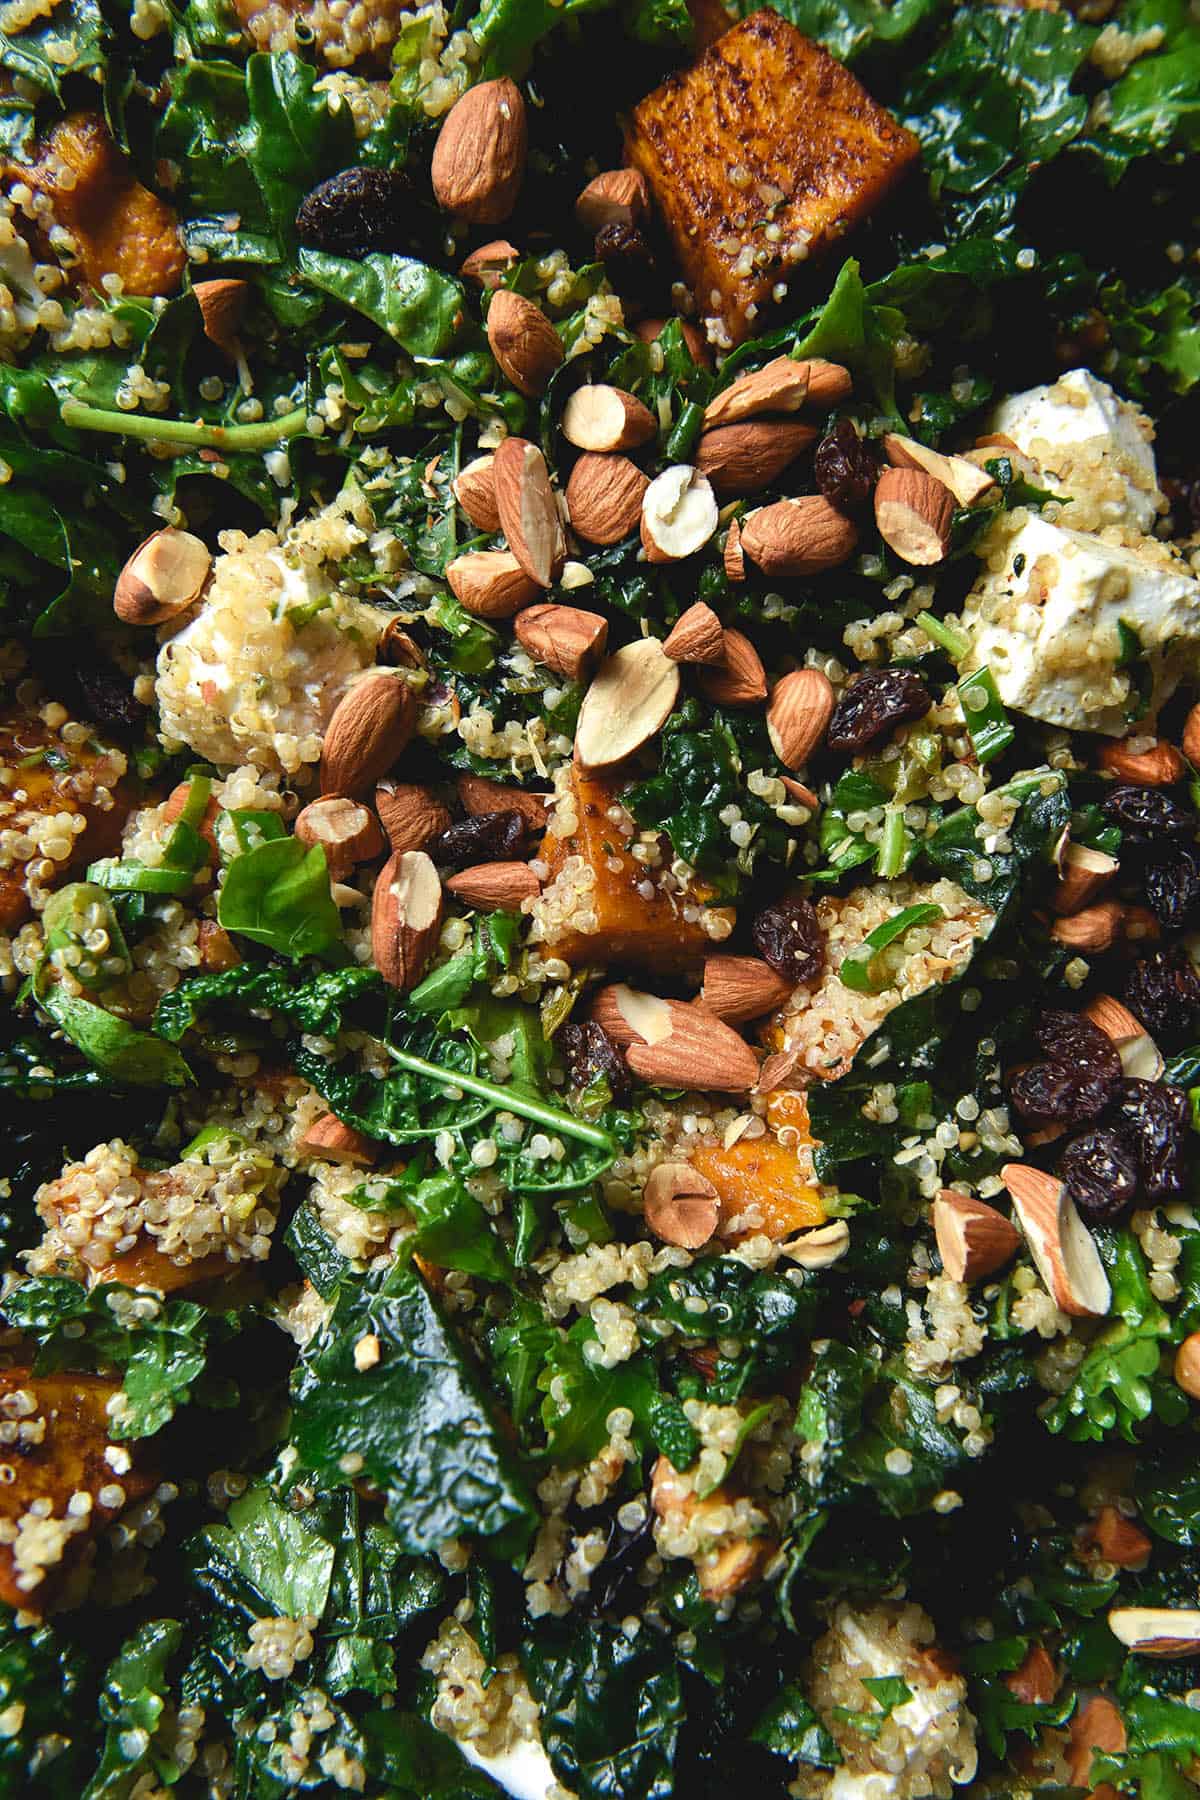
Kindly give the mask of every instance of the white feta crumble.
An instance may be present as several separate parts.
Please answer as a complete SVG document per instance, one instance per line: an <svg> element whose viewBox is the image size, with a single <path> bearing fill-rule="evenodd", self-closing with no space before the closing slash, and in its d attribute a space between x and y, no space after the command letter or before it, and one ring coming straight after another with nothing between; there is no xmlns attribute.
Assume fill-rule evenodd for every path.
<svg viewBox="0 0 1200 1800"><path fill-rule="evenodd" d="M1040 465L1051 488L1073 494L1098 464L1120 475L1120 485L1103 501L1101 523L1132 523L1145 533L1156 519L1160 496L1149 430L1137 408L1084 368L1066 372L1054 384L1031 389L1001 400L989 422L988 431L1010 438L1020 451Z"/></svg>

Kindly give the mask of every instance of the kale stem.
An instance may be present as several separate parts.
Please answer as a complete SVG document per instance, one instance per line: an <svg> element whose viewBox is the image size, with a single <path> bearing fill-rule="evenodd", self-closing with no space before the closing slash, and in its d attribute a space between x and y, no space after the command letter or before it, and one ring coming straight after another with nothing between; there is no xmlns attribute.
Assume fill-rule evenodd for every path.
<svg viewBox="0 0 1200 1800"><path fill-rule="evenodd" d="M956 664L963 660L971 647L970 639L963 633L950 626L927 611L923 611L917 615L916 622L929 638L940 645Z"/></svg>
<svg viewBox="0 0 1200 1800"><path fill-rule="evenodd" d="M492 1101L497 1106L542 1125L566 1137L571 1137L610 1152L615 1150L614 1141L609 1133L532 1097L474 1075L443 1069L426 1059L388 1045L388 1054L401 1066L445 1088L460 1088Z"/></svg>
<svg viewBox="0 0 1200 1800"><path fill-rule="evenodd" d="M63 403L59 413L63 423L69 427L179 445L248 451L265 450L303 431L307 417L306 408L300 408L269 421L229 427L97 408L71 398Z"/></svg>

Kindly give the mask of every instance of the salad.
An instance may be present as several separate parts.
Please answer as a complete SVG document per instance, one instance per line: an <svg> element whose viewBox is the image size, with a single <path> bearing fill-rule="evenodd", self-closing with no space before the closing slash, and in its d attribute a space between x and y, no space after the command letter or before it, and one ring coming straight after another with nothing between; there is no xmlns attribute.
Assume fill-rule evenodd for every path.
<svg viewBox="0 0 1200 1800"><path fill-rule="evenodd" d="M67 1800L264 1800L360 1793L374 1800L645 1800L1192 1795L1200 1782L1200 330L1200 26L1189 0L957 5L947 0L481 0L6 0L0 11L0 1097L7 1150L0 1196L0 1794Z"/></svg>

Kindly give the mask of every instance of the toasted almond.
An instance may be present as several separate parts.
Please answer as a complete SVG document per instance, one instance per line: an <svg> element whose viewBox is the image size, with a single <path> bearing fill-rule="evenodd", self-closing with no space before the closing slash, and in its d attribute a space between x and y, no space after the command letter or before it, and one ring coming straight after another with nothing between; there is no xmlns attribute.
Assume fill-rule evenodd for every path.
<svg viewBox="0 0 1200 1800"><path fill-rule="evenodd" d="M1184 761L1179 751L1164 740L1157 740L1149 749L1136 752L1128 748L1124 741L1102 742L1096 755L1100 767L1121 781L1149 787L1169 785L1179 780L1184 772Z"/></svg>
<svg viewBox="0 0 1200 1800"><path fill-rule="evenodd" d="M713 360L705 335L689 320L679 319L681 334L694 362L699 367L710 368ZM638 321L632 328L640 341L649 344L656 342L670 321L660 318L649 318Z"/></svg>
<svg viewBox="0 0 1200 1800"><path fill-rule="evenodd" d="M458 503L469 519L479 530L491 534L500 531L500 518L496 499L494 455L488 454L475 459L464 468L452 484L452 490Z"/></svg>
<svg viewBox="0 0 1200 1800"><path fill-rule="evenodd" d="M741 540L741 528L739 520L735 517L730 521L723 550L723 566L727 579L731 582L740 582L746 579L745 558Z"/></svg>
<svg viewBox="0 0 1200 1800"><path fill-rule="evenodd" d="M195 534L167 526L143 541L124 565L114 588L114 612L125 623L136 626L158 625L181 614L201 596L210 575L212 560L208 547Z"/></svg>
<svg viewBox="0 0 1200 1800"><path fill-rule="evenodd" d="M475 282L486 291L493 291L500 286L508 269L519 260L519 252L508 240L495 240L473 250L464 260L459 269L460 278Z"/></svg>
<svg viewBox="0 0 1200 1800"><path fill-rule="evenodd" d="M599 614L559 604L544 604L529 608L517 617L514 628L518 641L534 660L550 668L570 681L582 680L603 653L608 633L608 622Z"/></svg>
<svg viewBox="0 0 1200 1800"><path fill-rule="evenodd" d="M1117 1049L1123 1073L1127 1078L1155 1081L1161 1078L1164 1068L1164 1060L1155 1042L1129 1010L1111 996L1099 993L1084 1008L1084 1015L1101 1029Z"/></svg>
<svg viewBox="0 0 1200 1800"><path fill-rule="evenodd" d="M982 1201L945 1188L933 1203L932 1214L937 1246L945 1271L952 1280L968 1285L993 1273L1011 1259L1020 1245L1020 1234L1010 1221L995 1209Z"/></svg>
<svg viewBox="0 0 1200 1800"><path fill-rule="evenodd" d="M874 509L876 524L882 538L905 562L917 566L929 566L942 561L948 551L955 503L953 492L940 481L919 470L907 468L888 468L882 474L875 490Z"/></svg>
<svg viewBox="0 0 1200 1800"><path fill-rule="evenodd" d="M516 861L502 861L475 865L448 877L445 883L446 889L465 904L478 910L519 912L523 900L536 896L540 890L540 883L529 864Z"/></svg>
<svg viewBox="0 0 1200 1800"><path fill-rule="evenodd" d="M320 1115L307 1130L297 1146L301 1152L322 1160L360 1168L370 1167L376 1161L377 1149L372 1140L344 1122L330 1111Z"/></svg>
<svg viewBox="0 0 1200 1800"><path fill-rule="evenodd" d="M648 560L655 563L681 560L699 551L715 534L718 523L718 507L711 484L701 472L690 465L673 465L662 472L648 486L643 497L641 513L641 538Z"/></svg>
<svg viewBox="0 0 1200 1800"><path fill-rule="evenodd" d="M542 589L530 578L512 551L471 551L456 558L446 566L446 579L456 597L468 612L485 619L509 618L542 596Z"/></svg>
<svg viewBox="0 0 1200 1800"><path fill-rule="evenodd" d="M1093 1237L1080 1218L1063 1182L1028 1165L1006 1164L1000 1171L1035 1263L1050 1294L1061 1311L1075 1317L1106 1317L1112 1301L1111 1287Z"/></svg>
<svg viewBox="0 0 1200 1800"><path fill-rule="evenodd" d="M665 1162L656 1166L646 1179L643 1195L644 1218L649 1229L662 1241L689 1250L698 1250L712 1238L720 1217L720 1203L714 1186L687 1162Z"/></svg>
<svg viewBox="0 0 1200 1800"><path fill-rule="evenodd" d="M486 330L491 350L502 371L519 391L530 397L539 397L564 357L563 345L552 324L531 300L506 288L499 288L493 294L488 308Z"/></svg>
<svg viewBox="0 0 1200 1800"><path fill-rule="evenodd" d="M1200 1609L1125 1606L1113 1608L1107 1614L1109 1629L1122 1644L1142 1655L1166 1657L1188 1657L1200 1654Z"/></svg>
<svg viewBox="0 0 1200 1800"><path fill-rule="evenodd" d="M1152 1551L1151 1538L1112 1504L1102 1506L1088 1534L1089 1541L1102 1560L1123 1568L1136 1569L1144 1567Z"/></svg>
<svg viewBox="0 0 1200 1800"><path fill-rule="evenodd" d="M1070 916L1058 917L1050 929L1050 937L1067 947L1086 952L1100 952L1110 948L1117 936L1122 924L1123 909L1118 902L1109 900L1088 906Z"/></svg>
<svg viewBox="0 0 1200 1800"><path fill-rule="evenodd" d="M427 667L424 654L411 636L396 619L391 619L382 629L376 646L376 655L379 662L388 665L422 671Z"/></svg>
<svg viewBox="0 0 1200 1800"><path fill-rule="evenodd" d="M375 793L375 807L393 852L420 850L449 827L451 820L450 812L427 787L388 780L379 784Z"/></svg>
<svg viewBox="0 0 1200 1800"><path fill-rule="evenodd" d="M1040 1645L1031 1645L1017 1668L1004 1676L1004 1683L1016 1699L1027 1705L1047 1705L1053 1700L1061 1684L1061 1678L1055 1665L1048 1652Z"/></svg>
<svg viewBox="0 0 1200 1800"><path fill-rule="evenodd" d="M500 523L510 549L529 578L543 589L551 587L563 570L566 546L561 522L545 459L540 448L525 438L506 437L493 456L494 491Z"/></svg>
<svg viewBox="0 0 1200 1800"><path fill-rule="evenodd" d="M561 426L567 441L579 449L595 453L619 452L645 444L656 435L657 425L654 415L634 396L616 387L601 383L580 386L568 399L562 415Z"/></svg>
<svg viewBox="0 0 1200 1800"><path fill-rule="evenodd" d="M242 353L238 333L252 289L247 281L234 278L217 278L194 283L192 291L199 305L205 336L232 361L237 361Z"/></svg>
<svg viewBox="0 0 1200 1800"><path fill-rule="evenodd" d="M851 1239L850 1228L845 1220L835 1219L826 1224L804 1232L780 1246L783 1253L801 1267L816 1270L830 1267L849 1251Z"/></svg>
<svg viewBox="0 0 1200 1800"><path fill-rule="evenodd" d="M844 563L852 554L859 538L854 524L820 495L783 500L748 514L741 523L741 545L745 554L767 576L799 576L815 574Z"/></svg>
<svg viewBox="0 0 1200 1800"><path fill-rule="evenodd" d="M958 505L966 509L995 491L995 478L964 457L939 453L912 439L893 433L886 433L881 441L889 464L896 467L919 469L932 476L949 489Z"/></svg>
<svg viewBox="0 0 1200 1800"><path fill-rule="evenodd" d="M764 960L756 957L719 954L708 957L705 962L700 998L709 1010L727 1023L736 1024L760 1017L782 1005L791 995L793 985L776 973Z"/></svg>
<svg viewBox="0 0 1200 1800"><path fill-rule="evenodd" d="M850 372L842 365L820 358L810 358L804 364L808 374L808 390L806 404L810 410L826 411L850 397L853 391L853 381Z"/></svg>
<svg viewBox="0 0 1200 1800"><path fill-rule="evenodd" d="M358 863L372 860L383 853L385 842L379 821L366 804L338 795L332 795L309 803L298 815L293 828L295 837L306 846L320 845L324 850L330 875L333 881L344 881Z"/></svg>
<svg viewBox="0 0 1200 1800"><path fill-rule="evenodd" d="M754 1092L760 1095L769 1095L786 1086L800 1063L801 1053L797 1047L774 1052L765 1059L760 1069Z"/></svg>
<svg viewBox="0 0 1200 1800"><path fill-rule="evenodd" d="M320 767L320 783L322 795L342 795L356 800L371 790L407 747L415 728L417 705L413 690L402 675L376 669L369 671L348 690L334 710L325 734Z"/></svg>
<svg viewBox="0 0 1200 1800"><path fill-rule="evenodd" d="M521 789L500 784L475 775L464 774L458 777L457 788L459 800L465 812L473 816L485 816L501 811L517 810L534 830L545 830L548 814L544 797Z"/></svg>
<svg viewBox="0 0 1200 1800"><path fill-rule="evenodd" d="M394 852L385 864L376 883L372 904L371 935L373 959L385 982L401 992L407 991L418 983L436 945L441 922L443 898L440 879L431 858L423 851Z"/></svg>
<svg viewBox="0 0 1200 1800"><path fill-rule="evenodd" d="M728 629L723 632L721 661L714 665L699 665L697 669L698 684L709 699L719 705L747 706L761 703L767 698L767 683L762 661L748 637L736 630Z"/></svg>
<svg viewBox="0 0 1200 1800"><path fill-rule="evenodd" d="M675 706L680 687L679 666L666 656L660 640L642 637L621 648L603 663L584 697L576 725L575 750L579 761L587 768L606 767L624 760L657 734Z"/></svg>
<svg viewBox="0 0 1200 1800"><path fill-rule="evenodd" d="M1200 767L1200 702L1191 708L1185 721L1181 742L1184 755L1193 767Z"/></svg>
<svg viewBox="0 0 1200 1800"><path fill-rule="evenodd" d="M1077 913L1092 903L1119 871L1119 861L1107 853L1069 842L1064 850L1060 866L1060 877L1050 902L1055 913L1064 916Z"/></svg>
<svg viewBox="0 0 1200 1800"><path fill-rule="evenodd" d="M790 800L793 804L805 807L814 813L819 810L820 804L818 796L810 788L788 776L781 776L780 779Z"/></svg>
<svg viewBox="0 0 1200 1800"><path fill-rule="evenodd" d="M697 601L682 613L663 643L664 653L675 662L715 665L722 663L724 652L724 631L716 614L706 603Z"/></svg>
<svg viewBox="0 0 1200 1800"><path fill-rule="evenodd" d="M588 183L575 202L575 214L580 226L594 234L610 224L636 225L649 211L649 192L645 178L640 171L630 168L621 168L603 172Z"/></svg>
<svg viewBox="0 0 1200 1800"><path fill-rule="evenodd" d="M1180 1343L1174 1361L1173 1372L1175 1383L1191 1398L1200 1400L1200 1331L1193 1331Z"/></svg>
<svg viewBox="0 0 1200 1800"><path fill-rule="evenodd" d="M738 378L715 396L705 409L704 426L709 429L767 415L796 413L802 407L808 394L810 370L808 364L782 355L760 369Z"/></svg>
<svg viewBox="0 0 1200 1800"><path fill-rule="evenodd" d="M1112 1701L1097 1694L1077 1711L1070 1724L1067 1766L1071 1786L1092 1791L1091 1770L1095 1752L1113 1755L1122 1753L1127 1747L1127 1735L1121 1715Z"/></svg>
<svg viewBox="0 0 1200 1800"><path fill-rule="evenodd" d="M758 1063L752 1050L737 1033L698 1004L669 1001L671 1031L657 1043L632 1043L625 1052L629 1068L650 1084L707 1091L747 1092L754 1087L759 1074Z"/></svg>
<svg viewBox="0 0 1200 1800"><path fill-rule="evenodd" d="M527 149L526 103L514 82L506 77L480 83L464 92L445 116L435 145L430 170L435 197L443 209L474 224L495 224L507 218L514 208L524 172Z"/></svg>
<svg viewBox="0 0 1200 1800"><path fill-rule="evenodd" d="M671 1033L671 1002L646 994L623 983L616 983L600 988L592 999L591 1017L619 1047L626 1048L635 1043L657 1043L665 1040Z"/></svg>
<svg viewBox="0 0 1200 1800"><path fill-rule="evenodd" d="M767 711L767 726L769 738L779 760L792 769L802 767L823 742L835 702L834 690L828 677L821 670L803 669L784 674L772 690Z"/></svg>
<svg viewBox="0 0 1200 1800"><path fill-rule="evenodd" d="M579 537L592 544L611 545L631 535L639 527L643 500L650 482L634 462L624 456L584 453L575 462L566 487L566 503L572 528Z"/></svg>
<svg viewBox="0 0 1200 1800"><path fill-rule="evenodd" d="M705 431L696 449L696 467L707 477L718 497L728 497L749 494L772 484L803 450L813 443L818 435L814 427L800 422L783 420L741 422Z"/></svg>

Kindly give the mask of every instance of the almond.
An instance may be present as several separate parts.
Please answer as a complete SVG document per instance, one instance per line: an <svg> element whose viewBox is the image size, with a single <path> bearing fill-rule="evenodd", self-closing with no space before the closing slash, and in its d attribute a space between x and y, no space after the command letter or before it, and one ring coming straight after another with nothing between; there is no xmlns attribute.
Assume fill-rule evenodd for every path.
<svg viewBox="0 0 1200 1800"><path fill-rule="evenodd" d="M628 644L607 659L591 683L579 711L574 749L580 762L587 768L606 767L624 760L657 734L675 706L680 687L679 666L665 655L662 644L655 638L642 638Z"/></svg>
<svg viewBox="0 0 1200 1800"><path fill-rule="evenodd" d="M501 285L505 274L519 259L519 252L508 240L494 240L472 251L464 260L459 269L460 278L474 282L486 291L493 291Z"/></svg>
<svg viewBox="0 0 1200 1800"><path fill-rule="evenodd" d="M495 498L501 526L510 549L529 578L543 589L551 587L563 570L566 548L561 522L545 459L539 447L524 438L507 437L494 454L493 471Z"/></svg>
<svg viewBox="0 0 1200 1800"><path fill-rule="evenodd" d="M1200 767L1200 704L1196 704L1190 710L1185 721L1181 742L1184 756L1195 767Z"/></svg>
<svg viewBox="0 0 1200 1800"><path fill-rule="evenodd" d="M809 364L782 355L760 369L740 377L715 396L704 411L705 429L729 425L766 414L790 414L799 411L807 397L809 385Z"/></svg>
<svg viewBox="0 0 1200 1800"><path fill-rule="evenodd" d="M362 1168L371 1166L377 1158L376 1146L368 1137L345 1123L330 1111L318 1116L297 1145L300 1151L321 1160Z"/></svg>
<svg viewBox="0 0 1200 1800"><path fill-rule="evenodd" d="M1103 743L1099 748L1097 758L1100 767L1121 781L1149 787L1169 785L1180 779L1184 771L1184 761L1178 750L1163 740L1158 740L1148 749L1134 752L1122 741Z"/></svg>
<svg viewBox="0 0 1200 1800"><path fill-rule="evenodd" d="M995 1272L1013 1257L1020 1245L1020 1234L1008 1219L985 1202L945 1188L933 1203L932 1216L938 1249L946 1274L954 1281L968 1285Z"/></svg>
<svg viewBox="0 0 1200 1800"><path fill-rule="evenodd" d="M703 602L695 602L682 613L663 643L664 653L674 661L682 663L719 664L724 658L724 632L717 614Z"/></svg>
<svg viewBox="0 0 1200 1800"><path fill-rule="evenodd" d="M1200 1400L1200 1331L1193 1331L1180 1344L1174 1360L1173 1374L1176 1384L1191 1398Z"/></svg>
<svg viewBox="0 0 1200 1800"><path fill-rule="evenodd" d="M486 331L492 352L503 373L520 392L530 397L539 397L564 357L563 345L552 324L532 301L506 288L499 288L493 294L488 308Z"/></svg>
<svg viewBox="0 0 1200 1800"><path fill-rule="evenodd" d="M575 202L575 214L580 226L594 234L610 224L634 225L646 216L649 209L649 193L645 178L640 171L628 167L603 172L588 183Z"/></svg>
<svg viewBox="0 0 1200 1800"><path fill-rule="evenodd" d="M380 872L373 895L371 926L372 957L385 982L403 993L418 983L437 943L442 913L442 889L438 873L430 857L422 851L394 852Z"/></svg>
<svg viewBox="0 0 1200 1800"><path fill-rule="evenodd" d="M1053 1661L1042 1645L1032 1645L1017 1668L1004 1677L1004 1684L1016 1699L1027 1705L1046 1705L1052 1701L1061 1683L1061 1679Z"/></svg>
<svg viewBox="0 0 1200 1800"><path fill-rule="evenodd" d="M433 154L430 172L435 196L441 208L473 224L495 224L507 218L514 208L524 172L527 148L526 105L516 84L506 77L480 83L466 91L452 106L441 127Z"/></svg>
<svg viewBox="0 0 1200 1800"><path fill-rule="evenodd" d="M415 670L424 670L427 666L423 652L397 619L392 618L384 627L377 642L376 653L378 659L383 663Z"/></svg>
<svg viewBox="0 0 1200 1800"><path fill-rule="evenodd" d="M500 521L496 498L494 467L494 455L488 454L475 459L462 470L452 484L452 490L459 505L478 530L491 534L500 531Z"/></svg>
<svg viewBox="0 0 1200 1800"><path fill-rule="evenodd" d="M1061 1311L1075 1317L1106 1317L1113 1295L1096 1245L1060 1180L1030 1166L1008 1163L999 1172L1010 1194L1031 1255L1050 1294Z"/></svg>
<svg viewBox="0 0 1200 1800"><path fill-rule="evenodd" d="M1111 1609L1107 1615L1109 1629L1122 1644L1142 1655L1169 1657L1189 1657L1200 1654L1200 1609L1125 1606Z"/></svg>
<svg viewBox="0 0 1200 1800"><path fill-rule="evenodd" d="M248 281L231 278L218 278L194 283L192 290L200 308L205 336L232 361L237 361L243 352L237 335L252 290Z"/></svg>
<svg viewBox="0 0 1200 1800"><path fill-rule="evenodd" d="M591 1017L619 1047L626 1048L635 1043L656 1043L665 1040L671 1033L671 1002L629 987L622 982L601 987L594 995L591 1008Z"/></svg>
<svg viewBox="0 0 1200 1800"><path fill-rule="evenodd" d="M723 566L727 579L731 582L740 582L746 580L745 558L741 540L741 528L739 519L735 518L730 521L723 550Z"/></svg>
<svg viewBox="0 0 1200 1800"><path fill-rule="evenodd" d="M1144 1567L1152 1551L1152 1543L1149 1536L1111 1504L1102 1506L1088 1534L1089 1541L1104 1561L1112 1563L1118 1567L1136 1569Z"/></svg>
<svg viewBox="0 0 1200 1800"><path fill-rule="evenodd" d="M712 356L704 334L689 320L679 319L681 334L695 364L703 368L711 368ZM654 344L670 321L659 318L641 319L634 327L635 334L642 343Z"/></svg>
<svg viewBox="0 0 1200 1800"><path fill-rule="evenodd" d="M727 1023L738 1024L760 1017L782 1005L791 995L792 985L760 958L722 954L711 956L705 960L700 999L711 1012Z"/></svg>
<svg viewBox="0 0 1200 1800"><path fill-rule="evenodd" d="M603 653L607 639L608 623L601 615L564 605L544 604L529 608L517 617L514 628L517 639L532 658L571 681L582 680Z"/></svg>
<svg viewBox="0 0 1200 1800"><path fill-rule="evenodd" d="M167 526L151 535L133 553L123 567L115 585L113 603L116 617L133 626L153 626L172 619L192 605L201 595L207 583L212 565L211 553L201 539L188 532Z"/></svg>
<svg viewBox="0 0 1200 1800"><path fill-rule="evenodd" d="M1050 936L1064 946L1086 952L1101 952L1111 947L1121 927L1124 911L1119 903L1109 900L1088 906L1070 916L1057 918L1050 930Z"/></svg>
<svg viewBox="0 0 1200 1800"><path fill-rule="evenodd" d="M641 515L641 538L649 561L657 563L683 559L699 551L715 534L718 523L718 508L713 490L705 475L690 465L682 464L669 467L650 482L643 497Z"/></svg>
<svg viewBox="0 0 1200 1800"><path fill-rule="evenodd" d="M853 381L850 372L842 365L820 358L807 359L803 366L807 368L808 380L807 406L811 409L826 411L849 397L853 391Z"/></svg>
<svg viewBox="0 0 1200 1800"><path fill-rule="evenodd" d="M817 669L802 669L785 674L776 684L771 694L767 714L768 736L779 760L792 769L802 767L823 742L835 702L834 690L828 677Z"/></svg>
<svg viewBox="0 0 1200 1800"><path fill-rule="evenodd" d="M656 435L657 423L653 414L634 396L614 386L598 383L579 387L568 399L562 415L561 428L569 443L582 450L597 453L618 452L645 444Z"/></svg>
<svg viewBox="0 0 1200 1800"><path fill-rule="evenodd" d="M942 454L912 439L893 433L886 433L882 441L884 453L892 466L920 470L933 477L949 489L959 507L968 508L996 490L995 478L964 457Z"/></svg>
<svg viewBox="0 0 1200 1800"><path fill-rule="evenodd" d="M534 830L545 830L548 816L545 797L521 789L500 784L478 776L465 774L458 777L457 786L458 798L465 812L472 816L485 816L501 811L518 810Z"/></svg>
<svg viewBox="0 0 1200 1800"><path fill-rule="evenodd" d="M828 1268L845 1255L850 1246L850 1230L845 1220L837 1219L825 1225L804 1232L782 1245L782 1252L801 1267L815 1270Z"/></svg>
<svg viewBox="0 0 1200 1800"><path fill-rule="evenodd" d="M818 435L814 427L793 421L748 421L706 431L700 439L696 453L696 467L709 479L715 492L722 497L745 495L772 484L803 450L813 443Z"/></svg>
<svg viewBox="0 0 1200 1800"><path fill-rule="evenodd" d="M344 881L358 863L372 860L384 852L384 837L378 820L366 805L343 796L335 795L313 801L300 811L293 828L295 837L307 846L320 845L324 850L331 880Z"/></svg>
<svg viewBox="0 0 1200 1800"><path fill-rule="evenodd" d="M741 523L741 542L744 553L768 576L800 576L818 573L844 563L852 555L859 537L851 521L819 495L783 500L752 512Z"/></svg>
<svg viewBox="0 0 1200 1800"><path fill-rule="evenodd" d="M611 545L629 536L639 528L643 500L650 482L634 462L623 456L586 453L577 458L566 487L566 502L571 525L579 537L592 544Z"/></svg>
<svg viewBox="0 0 1200 1800"><path fill-rule="evenodd" d="M817 795L810 788L788 776L782 776L780 779L791 803L804 807L813 813L819 810L820 803Z"/></svg>
<svg viewBox="0 0 1200 1800"><path fill-rule="evenodd" d="M599 991L593 1003L592 1015L618 1044L624 1046L629 1067L650 1083L708 1091L748 1092L759 1077L757 1059L743 1039L702 1005L650 996L619 983Z"/></svg>
<svg viewBox="0 0 1200 1800"><path fill-rule="evenodd" d="M376 787L375 808L394 853L421 849L451 825L450 812L427 787L414 784L386 781Z"/></svg>
<svg viewBox="0 0 1200 1800"><path fill-rule="evenodd" d="M720 1217L720 1203L714 1186L687 1162L667 1163L656 1165L646 1180L643 1195L644 1219L649 1228L661 1241L689 1250L698 1250L712 1238Z"/></svg>
<svg viewBox="0 0 1200 1800"><path fill-rule="evenodd" d="M907 468L889 468L884 471L876 487L874 501L875 521L881 536L902 560L914 566L929 566L942 561L948 551L955 503L953 494L942 482L921 471Z"/></svg>
<svg viewBox="0 0 1200 1800"><path fill-rule="evenodd" d="M199 922L197 939L202 967L207 971L220 972L239 965L241 958L230 936L215 920L202 918Z"/></svg>
<svg viewBox="0 0 1200 1800"><path fill-rule="evenodd" d="M1120 868L1117 859L1106 853L1069 842L1064 851L1060 866L1060 877L1050 901L1055 913L1064 916L1077 913L1090 904L1111 881Z"/></svg>
<svg viewBox="0 0 1200 1800"><path fill-rule="evenodd" d="M349 689L335 708L325 734L320 767L321 794L361 798L391 768L412 738L418 706L412 689L403 676L380 670L369 671Z"/></svg>
<svg viewBox="0 0 1200 1800"><path fill-rule="evenodd" d="M767 1057L761 1066L754 1092L761 1095L769 1095L786 1085L800 1063L801 1055L799 1049L793 1048L774 1052Z"/></svg>
<svg viewBox="0 0 1200 1800"><path fill-rule="evenodd" d="M1127 1734L1120 1714L1115 1705L1105 1697L1096 1695L1076 1712L1070 1726L1067 1768L1072 1786L1091 1791L1091 1768L1095 1753L1119 1754L1127 1748Z"/></svg>
<svg viewBox="0 0 1200 1800"><path fill-rule="evenodd" d="M448 877L445 884L447 890L469 907L488 912L500 911L519 912L523 900L536 896L541 889L538 879L527 862L501 861L475 865Z"/></svg>
<svg viewBox="0 0 1200 1800"><path fill-rule="evenodd" d="M485 619L510 618L540 597L543 590L529 576L512 551L472 551L455 558L445 569L446 579L453 593L468 612Z"/></svg>
<svg viewBox="0 0 1200 1800"><path fill-rule="evenodd" d="M729 629L723 632L721 662L715 665L701 665L697 672L698 684L708 698L716 704L738 706L759 704L767 698L767 683L763 664L751 641L741 632Z"/></svg>
<svg viewBox="0 0 1200 1800"><path fill-rule="evenodd" d="M1155 1042L1129 1010L1117 1000L1105 994L1098 994L1084 1008L1085 1016L1102 1030L1117 1050L1124 1075L1128 1078L1155 1081L1161 1078L1164 1068L1164 1060Z"/></svg>

